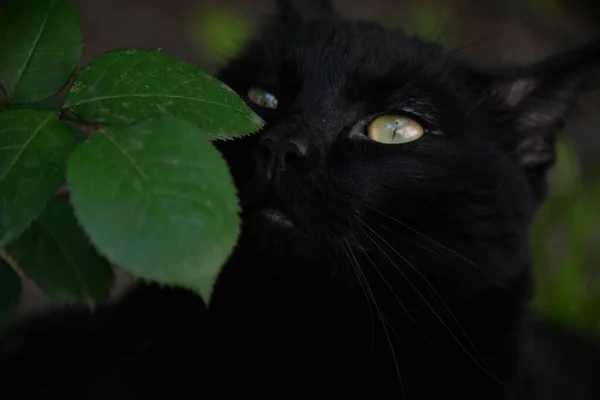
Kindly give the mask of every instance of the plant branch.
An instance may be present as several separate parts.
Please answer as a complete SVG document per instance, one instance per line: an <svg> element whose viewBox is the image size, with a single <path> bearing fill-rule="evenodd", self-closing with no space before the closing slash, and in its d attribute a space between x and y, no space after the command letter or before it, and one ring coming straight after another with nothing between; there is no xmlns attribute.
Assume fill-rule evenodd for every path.
<svg viewBox="0 0 600 400"><path fill-rule="evenodd" d="M60 110L58 114L60 119L66 121L70 122L83 128L86 138L90 138L97 131L101 129L105 128L105 126L101 124L94 124L80 119L67 108L63 108L65 109ZM71 194L70 192L68 184L65 178L62 184L57 191L53 194L52 199L62 196Z"/></svg>
<svg viewBox="0 0 600 400"><path fill-rule="evenodd" d="M83 128L88 138L92 136L95 131L106 128L104 124L96 124L85 121L80 119L67 108L63 108L59 113L59 117L64 120L77 124Z"/></svg>

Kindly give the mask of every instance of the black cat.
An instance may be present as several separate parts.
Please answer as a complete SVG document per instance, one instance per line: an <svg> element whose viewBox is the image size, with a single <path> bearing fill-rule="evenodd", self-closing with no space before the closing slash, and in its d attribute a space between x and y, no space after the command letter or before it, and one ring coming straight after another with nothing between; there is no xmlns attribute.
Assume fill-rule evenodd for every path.
<svg viewBox="0 0 600 400"><path fill-rule="evenodd" d="M546 173L555 160L554 140L600 61L600 40L532 66L478 67L436 45L373 24L339 19L326 1L280 1L280 11L253 43L219 75L265 119L267 125L259 134L217 145L228 161L240 192L243 209L243 232L236 250L219 277L209 309L193 293L147 285L137 286L124 300L96 311L67 310L23 323L0 336L0 391L21 399L134 399L160 395L180 398L469 399L560 399L579 400L600 398L600 351L597 344L534 321L527 307L532 292L529 229L534 213L546 196Z"/></svg>

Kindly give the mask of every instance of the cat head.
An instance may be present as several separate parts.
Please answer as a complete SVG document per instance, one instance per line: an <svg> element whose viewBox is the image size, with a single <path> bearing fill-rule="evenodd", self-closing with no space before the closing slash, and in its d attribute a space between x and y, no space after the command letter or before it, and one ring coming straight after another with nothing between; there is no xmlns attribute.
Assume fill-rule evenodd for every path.
<svg viewBox="0 0 600 400"><path fill-rule="evenodd" d="M278 16L269 22L239 57L221 71L219 77L239 94L267 123L258 134L218 145L229 162L241 196L245 237L256 238L256 247L268 257L290 264L334 265L352 262L353 253L366 254L375 262L417 265L421 272L451 284L491 282L522 273L528 259L528 227L534 213L546 195L546 175L554 161L555 138L573 108L591 70L600 60L600 41L534 65L485 68L473 65L457 54L396 29L385 29L373 23L341 20L327 1L281 1ZM465 279L461 269L474 279ZM439 260L446 260L442 271Z"/></svg>

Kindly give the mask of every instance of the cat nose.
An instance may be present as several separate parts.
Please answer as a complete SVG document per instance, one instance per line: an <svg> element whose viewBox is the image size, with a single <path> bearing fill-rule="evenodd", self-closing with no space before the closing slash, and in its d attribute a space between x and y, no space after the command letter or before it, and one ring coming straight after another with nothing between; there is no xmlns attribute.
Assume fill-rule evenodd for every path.
<svg viewBox="0 0 600 400"><path fill-rule="evenodd" d="M307 159L308 148L306 144L300 141L292 139L288 140L277 140L271 137L264 137L259 141L260 154L270 178L276 174L287 170L292 164L296 164Z"/></svg>

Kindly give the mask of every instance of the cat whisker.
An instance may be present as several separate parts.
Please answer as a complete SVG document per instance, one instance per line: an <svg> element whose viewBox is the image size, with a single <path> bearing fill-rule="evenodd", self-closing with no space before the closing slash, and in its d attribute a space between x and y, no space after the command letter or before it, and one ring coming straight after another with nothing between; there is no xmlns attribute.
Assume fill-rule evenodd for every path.
<svg viewBox="0 0 600 400"><path fill-rule="evenodd" d="M399 236L404 240L421 248L426 251L427 251L432 254L439 257L444 257L444 256L430 247L422 243L412 240L404 235L401 234L401 233L391 229L384 225L382 225L381 228L395 235ZM372 222L376 222L366 216L362 216L363 220L368 220Z"/></svg>
<svg viewBox="0 0 600 400"><path fill-rule="evenodd" d="M462 326L440 294L426 277L407 259L403 256L372 228L367 224L363 222L364 227L368 229L380 240L402 259L425 283L433 292L457 325L463 334L468 338L468 337ZM408 280L406 276L396 264L396 263L392 261L388 254L378 245L377 246L380 250L393 264L405 278ZM425 301L429 308L435 313L438 319L442 320L442 317L434 311L432 306L426 301ZM423 295L409 282L413 288L422 299ZM367 237L376 244L376 241L365 232ZM476 350L470 339L469 340L470 345ZM445 327L449 330L452 335L453 333L449 327Z"/></svg>
<svg viewBox="0 0 600 400"><path fill-rule="evenodd" d="M362 280L358 274L354 265L352 265L354 271L356 275L362 291L365 297L367 304L369 312L371 324L371 347L373 352L375 345L375 321L373 311L371 304L371 300L368 295L366 290L365 285ZM345 252L347 257L349 258L346 249L342 247ZM347 243L340 242L343 247Z"/></svg>
<svg viewBox="0 0 600 400"><path fill-rule="evenodd" d="M459 346L465 353L475 364L479 368L487 375L505 388L510 388L510 386L491 373L487 364L466 332L458 320L452 312L439 293L424 275L407 259L403 256L375 231L365 223L363 221L363 226L368 229L380 240L399 256L414 272L418 274L438 298L458 327L470 346L477 355L479 360L470 352L441 316L427 300L424 296L414 285L401 269L381 247L374 239L367 235L373 243L401 274L413 289L416 293L433 313L436 318L441 322L444 327Z"/></svg>
<svg viewBox="0 0 600 400"><path fill-rule="evenodd" d="M460 343L452 331L432 305L428 301L404 272L389 255L367 232L363 231L366 237L370 239L380 252L394 267L402 276L415 292L433 313L436 317L456 340ZM419 271L406 258L401 255L373 230L367 224L363 223L363 226L370 230L374 234L396 253L400 258L416 272ZM420 276L425 279L421 274Z"/></svg>
<svg viewBox="0 0 600 400"><path fill-rule="evenodd" d="M363 251L364 256L367 258L383 281L394 297L404 312L418 331L422 336L432 347L436 347L429 339L422 330L402 301L400 299L384 275L366 251ZM362 230L363 234L368 237L372 241L374 241L366 231ZM349 232L350 237L355 241L356 241L355 237Z"/></svg>
<svg viewBox="0 0 600 400"><path fill-rule="evenodd" d="M378 213L383 216L407 229L421 237L429 241L435 245L450 253L466 262L474 266L476 266L474 262L468 259L457 252L445 246L436 240L422 233L416 229L401 221L379 210L372 207L367 204L362 205L368 208L373 211Z"/></svg>
<svg viewBox="0 0 600 400"><path fill-rule="evenodd" d="M412 232L448 253L469 265L484 275L498 286L507 292L511 296L515 297L513 293L503 284L497 279L480 267L475 263L456 251L449 248L438 241L423 233L403 222L375 208L363 203L363 206L375 212L407 229ZM388 228L383 228L396 234L396 232Z"/></svg>
<svg viewBox="0 0 600 400"><path fill-rule="evenodd" d="M364 220L358 219L359 228L362 232L373 244L392 264L448 332L452 338L478 368L504 387L510 387L492 373L466 332L441 295L423 274L374 230ZM467 345L462 341L436 309L419 290L410 279L372 236L373 235L398 255L425 283L431 290L458 328L461 336L465 337ZM500 286L504 288L502 284L479 267L473 262L457 252L449 248L405 223L389 215L366 204L362 205L378 213L420 237L428 241L438 248L473 267L487 276ZM388 326L393 329L389 321L382 312L379 306L375 301L374 296L363 272L360 267L352 249L349 244L343 242L345 252L361 282L361 286L366 288L372 300L385 332L387 338L391 347L391 339L389 335ZM418 326L398 297L373 260L369 258L370 262L374 265L376 271L382 278L400 305L419 330ZM316 200L315 196L303 185L298 185L307 195ZM417 244L434 254L441 255L438 251L421 244ZM348 230L349 237L355 239L352 233ZM386 227L383 227L394 233L398 233ZM364 228L368 228L372 235L367 232ZM332 206L332 211L336 211ZM354 258L350 258L351 253Z"/></svg>
<svg viewBox="0 0 600 400"><path fill-rule="evenodd" d="M398 341L400 343L405 347L405 350L407 348L400 336L395 329L393 325L386 316L382 309L381 313L381 317L382 317L384 321L392 332L394 336ZM364 282L367 283L367 278L364 272L361 267L360 272L360 273ZM354 252L352 252L353 256L354 259L357 260L356 256L355 258Z"/></svg>
<svg viewBox="0 0 600 400"><path fill-rule="evenodd" d="M351 248L347 243L343 243L346 255L356 274L358 279L363 281L381 321L387 340L398 378L398 380L403 397L406 400L406 395L399 367L393 345L388 330L387 325L390 325L389 321L384 315L377 303L374 295L369 285L366 277L361 269L358 261Z"/></svg>
<svg viewBox="0 0 600 400"><path fill-rule="evenodd" d="M472 266L479 272L481 272L485 277L490 279L494 284L503 289L506 293L512 297L515 297L511 290L495 278L487 273L476 264L471 262L467 262L467 264ZM412 243L427 250L433 254L442 257L445 255L439 253L428 247L413 241L401 235L397 232L385 226L382 226L382 229L394 234L402 236L403 239ZM468 261L458 253L451 255L456 256L462 261ZM451 250L449 249L443 249L446 250ZM436 244L440 245L439 243Z"/></svg>

